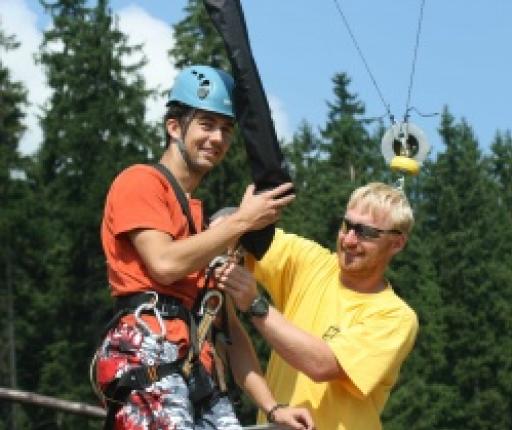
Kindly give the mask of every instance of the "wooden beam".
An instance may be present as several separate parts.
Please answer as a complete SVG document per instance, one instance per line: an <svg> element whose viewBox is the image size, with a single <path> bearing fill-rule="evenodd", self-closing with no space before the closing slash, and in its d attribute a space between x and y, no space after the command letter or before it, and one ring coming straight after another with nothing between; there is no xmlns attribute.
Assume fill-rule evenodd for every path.
<svg viewBox="0 0 512 430"><path fill-rule="evenodd" d="M30 392L1 387L0 388L0 399L5 399L9 401L16 402L25 403L58 410L69 413L86 416L91 418L102 419L106 416L106 412L103 408L79 402L74 402L55 398ZM244 430L278 430L283 428L276 425L270 424L265 425L259 425L244 427Z"/></svg>
<svg viewBox="0 0 512 430"><path fill-rule="evenodd" d="M31 404L75 414L87 416L94 418L103 418L106 416L106 412L103 408L79 402L75 402L59 399L53 397L41 395L35 393L12 389L8 388L0 387L0 398L12 401Z"/></svg>

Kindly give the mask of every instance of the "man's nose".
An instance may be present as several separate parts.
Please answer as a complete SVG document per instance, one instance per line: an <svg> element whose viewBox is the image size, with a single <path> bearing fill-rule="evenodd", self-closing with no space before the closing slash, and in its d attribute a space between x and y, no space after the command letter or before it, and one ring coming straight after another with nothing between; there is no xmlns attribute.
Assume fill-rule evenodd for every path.
<svg viewBox="0 0 512 430"><path fill-rule="evenodd" d="M223 142L223 135L222 128L220 127L215 127L210 133L210 140L212 141L219 142Z"/></svg>
<svg viewBox="0 0 512 430"><path fill-rule="evenodd" d="M357 244L358 240L358 237L354 229L349 229L346 233L342 233L342 242L345 244Z"/></svg>

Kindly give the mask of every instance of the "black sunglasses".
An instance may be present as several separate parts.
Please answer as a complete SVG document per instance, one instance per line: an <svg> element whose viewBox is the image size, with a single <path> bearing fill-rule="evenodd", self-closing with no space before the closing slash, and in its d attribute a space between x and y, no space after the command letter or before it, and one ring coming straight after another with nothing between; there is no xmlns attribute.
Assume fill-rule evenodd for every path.
<svg viewBox="0 0 512 430"><path fill-rule="evenodd" d="M374 239L379 238L381 234L403 234L400 230L395 229L385 230L359 223L354 223L347 219L348 218L343 218L341 226L341 231L346 235L350 230L354 230L356 236L360 239Z"/></svg>

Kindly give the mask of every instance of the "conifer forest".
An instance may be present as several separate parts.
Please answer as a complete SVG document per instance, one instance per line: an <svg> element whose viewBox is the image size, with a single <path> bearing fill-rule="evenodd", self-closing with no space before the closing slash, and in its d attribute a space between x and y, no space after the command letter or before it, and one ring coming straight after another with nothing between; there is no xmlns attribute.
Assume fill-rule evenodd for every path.
<svg viewBox="0 0 512 430"><path fill-rule="evenodd" d="M29 96L22 83L15 81L2 59L2 52L18 49L17 35L0 30L0 385L54 397L100 405L89 383L89 363L112 311L99 232L106 192L117 173L130 164L156 162L162 153L164 137L162 124L145 121L145 101L152 94L139 71L143 63L126 65L122 58L141 46L129 46L126 36L117 28L108 0L58 0L46 2L46 12L52 16L53 26L46 30L37 56L52 92L40 118L42 142L33 155L23 155L19 150ZM417 311L420 323L419 337L383 412L385 430L512 429L512 155L512 131L498 129L492 142L478 142L469 122L454 117L446 105L437 122L442 147L426 159L418 175L405 177L405 190L415 211L416 223L406 248L393 262L388 277L398 293ZM344 208L351 190L370 181L394 182L397 178L381 155L380 145L385 126L381 121L364 119L365 105L351 86L351 78L341 69L332 78L332 95L324 125L317 131L305 118L290 140L280 142L296 189L296 199L283 213L279 225L289 231L311 238L333 250ZM200 0L189 0L182 20L174 26L175 42L168 56L178 69L199 62L230 70L223 43L209 21ZM251 178L242 138L238 130L226 160L205 179L197 194L209 213L237 203ZM0 400L0 429L101 429L100 420ZM254 424L256 408L239 392L238 412L243 424ZM247 325L264 369L269 346Z"/></svg>

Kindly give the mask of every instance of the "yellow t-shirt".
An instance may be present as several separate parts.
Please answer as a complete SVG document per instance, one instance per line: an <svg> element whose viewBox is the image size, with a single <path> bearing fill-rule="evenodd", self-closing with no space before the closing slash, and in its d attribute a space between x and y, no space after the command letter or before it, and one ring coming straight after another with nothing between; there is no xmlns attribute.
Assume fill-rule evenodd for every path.
<svg viewBox="0 0 512 430"><path fill-rule="evenodd" d="M250 257L247 264L254 272L257 279L269 292L276 308L294 325L314 335L322 338L329 344L339 363L350 379L316 383L302 373L291 367L276 354L272 353L267 370L267 378L271 389L278 402L307 407L311 411L318 430L381 430L380 414L398 377L400 367L413 346L418 328L417 315L389 286L379 293L366 294L347 289L340 283L340 271L337 256L314 242L277 229L271 247L259 263ZM259 422L263 422L264 418L260 413Z"/></svg>

